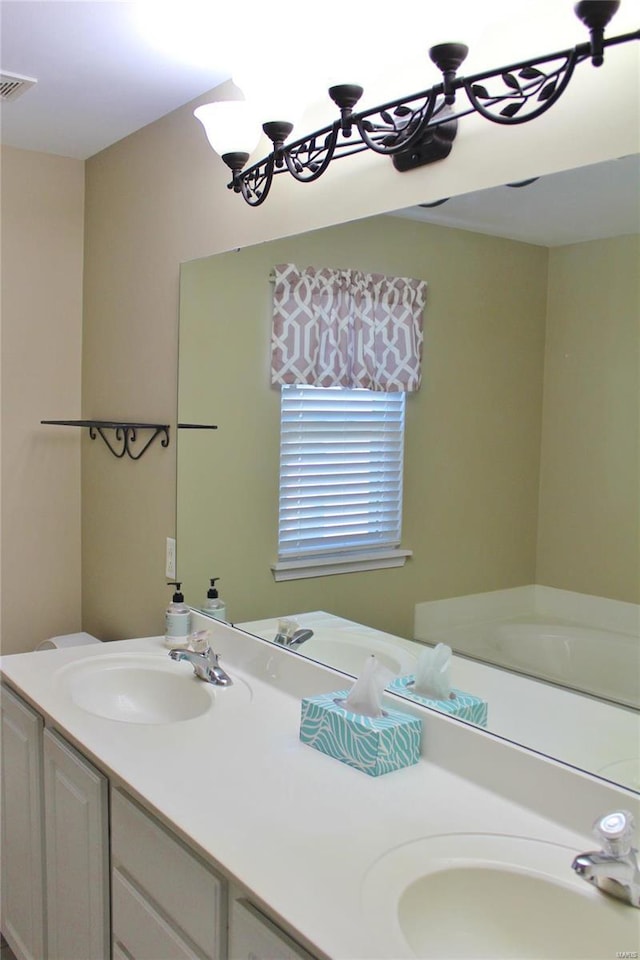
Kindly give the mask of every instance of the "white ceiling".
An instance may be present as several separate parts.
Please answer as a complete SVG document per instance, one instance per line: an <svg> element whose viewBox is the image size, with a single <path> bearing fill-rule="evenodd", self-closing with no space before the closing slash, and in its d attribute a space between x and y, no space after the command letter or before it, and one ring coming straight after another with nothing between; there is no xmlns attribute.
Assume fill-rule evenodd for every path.
<svg viewBox="0 0 640 960"><path fill-rule="evenodd" d="M239 59L253 66L262 63L261 79L296 88L317 69L334 80L363 82L366 93L381 90L374 102L408 92L405 88L393 90L394 81L399 82L406 64L414 57L425 62L425 86L439 78L425 51L433 44L454 38L469 44L466 72L573 44L586 39L586 31L573 12L574 0L430 0L394 0L392 6L371 4L370 0L323 0L322 15L314 20L312 30L301 0L280 0L269 9L262 0L242 0L241 5L222 0L0 0L0 70L38 79L38 84L16 101L2 103L1 124L2 143L84 159L229 79ZM608 33L617 33L637 27L640 0L623 0Z"/></svg>
<svg viewBox="0 0 640 960"><path fill-rule="evenodd" d="M36 78L38 83L19 98L1 105L0 130L2 144L84 159L204 93L230 77L231 67L223 64L238 37L247 46L251 39L265 49L276 48L279 55L271 58L271 73L277 63L287 65L300 33L311 43L306 18L296 14L294 28L299 31L288 44L268 37L284 29L286 0L282 0L266 17L263 0L244 0L240 6L209 0L205 6L211 19L196 57L194 34L179 54L153 44L141 28L138 3L133 0L0 0L0 71ZM637 157L551 177L519 190L504 187L450 200L442 206L426 210L418 207L406 214L446 224L548 245L638 231L640 183ZM403 31L402 50L419 36L421 49L444 38L434 33L434 24L448 36L462 19L464 37L486 66L483 42L498 35L506 58L536 54L549 47L558 48L581 40L584 31L572 12L573 0L508 0L491 0L479 6L476 0L453 0L437 5L450 19L439 22L437 9L423 0L416 8L429 26L428 32L414 16L412 31ZM364 42L375 18L369 0L336 1L342 23L352 27L340 36L358 36L359 44L343 44L351 56L374 48L374 39ZM624 0L610 33L630 29L629 20L640 8L637 0ZM337 14L322 18L335 46ZM187 14L197 0L173 1L173 7ZM394 0L398 21L403 23L400 13L411 0ZM325 0L323 11L331 11L332 0ZM165 0L152 0L157 11ZM314 31L323 40L319 23ZM292 9L301 10L296 0Z"/></svg>
<svg viewBox="0 0 640 960"><path fill-rule="evenodd" d="M517 187L502 186L454 197L435 207L413 207L396 213L401 216L545 246L556 246L622 235L637 234L640 230L640 155L636 155L549 175L525 186Z"/></svg>
<svg viewBox="0 0 640 960"><path fill-rule="evenodd" d="M153 46L140 29L137 4L116 0L0 0L0 70L37 79L38 83L18 99L1 104L0 126L2 142L10 146L85 159L202 94L231 76L227 67L189 63L170 56Z"/></svg>

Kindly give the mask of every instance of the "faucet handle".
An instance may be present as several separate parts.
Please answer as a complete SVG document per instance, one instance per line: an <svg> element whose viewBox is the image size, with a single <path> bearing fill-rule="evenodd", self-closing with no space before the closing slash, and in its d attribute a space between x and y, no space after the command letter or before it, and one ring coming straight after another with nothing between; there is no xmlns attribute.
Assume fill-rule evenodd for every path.
<svg viewBox="0 0 640 960"><path fill-rule="evenodd" d="M190 638L190 645L192 650L197 653L206 654L209 648L210 630L201 630L193 633Z"/></svg>
<svg viewBox="0 0 640 960"><path fill-rule="evenodd" d="M604 852L613 857L624 857L631 851L635 824L633 816L628 810L618 810L606 814L598 818L593 825L594 836L602 843Z"/></svg>

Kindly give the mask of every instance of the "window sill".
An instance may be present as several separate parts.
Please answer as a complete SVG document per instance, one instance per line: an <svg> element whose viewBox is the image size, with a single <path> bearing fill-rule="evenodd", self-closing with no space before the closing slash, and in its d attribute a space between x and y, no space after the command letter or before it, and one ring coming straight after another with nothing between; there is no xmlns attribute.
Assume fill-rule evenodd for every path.
<svg viewBox="0 0 640 960"><path fill-rule="evenodd" d="M412 556L412 550L390 549L351 554L335 555L328 557L315 557L302 560L278 561L270 567L276 581L282 581L316 577L404 566L406 559Z"/></svg>

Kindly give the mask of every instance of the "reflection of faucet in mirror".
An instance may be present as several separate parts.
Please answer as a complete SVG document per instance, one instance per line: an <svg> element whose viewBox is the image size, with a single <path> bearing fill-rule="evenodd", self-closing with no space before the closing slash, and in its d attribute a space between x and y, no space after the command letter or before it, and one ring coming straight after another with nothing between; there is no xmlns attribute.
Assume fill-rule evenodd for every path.
<svg viewBox="0 0 640 960"><path fill-rule="evenodd" d="M192 664L195 675L200 679L218 686L228 686L232 684L232 680L219 664L219 657L209 646L202 653L176 648L169 651L170 658L176 661L186 660Z"/></svg>
<svg viewBox="0 0 640 960"><path fill-rule="evenodd" d="M284 618L279 621L278 626L278 631L273 639L275 643L294 649L300 646L313 636L313 630L306 628L300 628L296 620Z"/></svg>
<svg viewBox="0 0 640 960"><path fill-rule="evenodd" d="M303 629L301 628L294 633L287 645L294 648L300 646L313 636L313 631L309 629Z"/></svg>
<svg viewBox="0 0 640 960"><path fill-rule="evenodd" d="M640 873L637 860L637 851L632 845L634 822L632 815L626 811L616 811L600 817L594 826L594 834L602 842L603 850L584 853L575 858L572 865L577 874L606 894L611 895L635 907L640 907Z"/></svg>

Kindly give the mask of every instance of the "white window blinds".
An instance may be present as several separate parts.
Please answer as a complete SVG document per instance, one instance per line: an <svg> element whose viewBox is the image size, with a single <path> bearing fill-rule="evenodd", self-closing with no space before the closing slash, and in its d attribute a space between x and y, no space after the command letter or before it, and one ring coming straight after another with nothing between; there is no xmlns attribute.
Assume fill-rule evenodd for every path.
<svg viewBox="0 0 640 960"><path fill-rule="evenodd" d="M300 560L330 555L363 554L398 547L401 535L405 392L382 393L358 389L331 389L292 385L281 388L280 496L279 501L279 561Z"/></svg>

